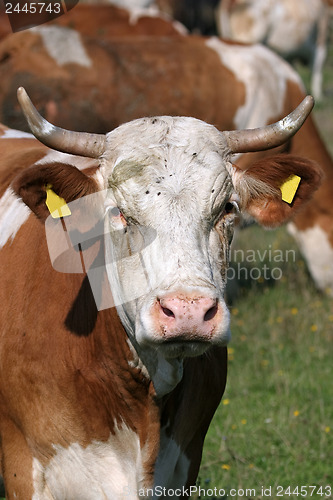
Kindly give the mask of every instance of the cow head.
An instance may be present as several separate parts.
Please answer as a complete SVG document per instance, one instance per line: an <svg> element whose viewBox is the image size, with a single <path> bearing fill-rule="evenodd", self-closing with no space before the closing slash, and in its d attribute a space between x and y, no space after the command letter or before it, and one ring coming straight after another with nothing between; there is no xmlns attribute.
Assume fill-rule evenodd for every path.
<svg viewBox="0 0 333 500"><path fill-rule="evenodd" d="M261 224L271 227L281 224L309 197L319 184L320 176L318 168L307 160L286 155L274 157L256 163L244 172L231 163L232 153L268 149L284 142L299 128L312 108L313 102L309 97L290 115L280 122L262 129L242 131L220 132L214 127L194 118L176 117L144 118L122 125L105 136L64 131L51 125L39 116L25 92L21 88L19 98L33 132L45 144L57 150L98 158L103 182L94 188L92 180L73 166L51 165L47 175L41 175L40 187L51 183L59 195L66 197L66 170L73 186L73 176L77 178L80 193L86 194L101 188L105 189L101 202L105 228L104 237L107 270L112 292L117 298L119 315L138 353L149 352L175 367L180 358L203 354L212 344L225 345L229 338L229 314L224 299L229 249L238 212L247 211ZM27 172L14 185L14 189L39 216L46 205L31 194L31 183L27 182ZM282 200L280 186L293 175L298 175L302 180L291 204Z"/></svg>

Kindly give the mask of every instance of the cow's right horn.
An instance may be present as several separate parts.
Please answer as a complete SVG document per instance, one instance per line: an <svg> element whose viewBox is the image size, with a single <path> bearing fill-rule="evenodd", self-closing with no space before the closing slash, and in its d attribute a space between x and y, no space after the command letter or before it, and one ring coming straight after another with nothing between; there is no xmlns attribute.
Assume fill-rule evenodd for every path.
<svg viewBox="0 0 333 500"><path fill-rule="evenodd" d="M39 141L51 148L63 152L93 158L98 158L105 152L106 135L71 131L54 126L41 116L31 101L24 88L20 87L17 92L19 102L32 132Z"/></svg>
<svg viewBox="0 0 333 500"><path fill-rule="evenodd" d="M270 125L254 129L239 130L233 131L226 131L222 133L226 139L230 152L235 153L243 153L267 150L281 145L293 136L301 127L311 111L314 105L314 100L312 96L306 96L294 111L279 121Z"/></svg>

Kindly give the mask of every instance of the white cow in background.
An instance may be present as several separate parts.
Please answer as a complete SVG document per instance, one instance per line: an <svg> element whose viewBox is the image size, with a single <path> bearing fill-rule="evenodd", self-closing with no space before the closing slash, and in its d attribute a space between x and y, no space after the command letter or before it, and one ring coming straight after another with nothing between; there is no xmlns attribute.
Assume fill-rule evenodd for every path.
<svg viewBox="0 0 333 500"><path fill-rule="evenodd" d="M311 90L316 99L322 99L322 72L327 50L326 46L329 15L329 4L324 0L220 0L216 13L219 33L222 37L231 39L246 43L264 43L282 56L289 60L299 59L312 66Z"/></svg>

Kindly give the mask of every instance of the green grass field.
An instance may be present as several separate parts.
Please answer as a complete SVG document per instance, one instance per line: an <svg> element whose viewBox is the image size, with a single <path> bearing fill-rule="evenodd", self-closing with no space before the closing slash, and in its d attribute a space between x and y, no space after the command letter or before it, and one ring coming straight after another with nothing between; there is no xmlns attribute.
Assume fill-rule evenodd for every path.
<svg viewBox="0 0 333 500"><path fill-rule="evenodd" d="M262 256L265 249L271 250L273 257L275 249L282 249L283 255L289 257L289 262L251 262L246 265L259 269L266 265L273 269L278 265L283 274L280 280L266 280L262 278L245 281L232 307L232 339L229 349L229 372L226 392L207 435L199 480L200 487L208 489L240 490L238 495L227 498L279 498L279 484L285 489L291 485L291 495L286 494L281 498L296 498L297 487L313 485L317 487L333 485L333 386L332 382L333 300L316 291L295 244L284 228L274 231L263 231L260 227L253 226L243 231L237 238L239 248L258 248ZM267 489L272 486L272 496L261 495L261 487ZM312 498L325 498L317 488ZM246 489L255 489L255 494L246 495ZM208 490L208 495L200 498L213 498ZM307 492L310 498L310 488Z"/></svg>

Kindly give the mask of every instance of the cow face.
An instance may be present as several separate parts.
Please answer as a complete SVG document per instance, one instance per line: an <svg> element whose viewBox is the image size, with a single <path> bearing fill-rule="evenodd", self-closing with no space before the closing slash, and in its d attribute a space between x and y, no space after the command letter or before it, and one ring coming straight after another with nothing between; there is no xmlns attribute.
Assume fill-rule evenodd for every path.
<svg viewBox="0 0 333 500"><path fill-rule="evenodd" d="M320 170L309 161L295 157L284 155L262 160L243 171L230 163L232 153L271 148L280 144L299 128L312 107L312 101L306 100L287 118L262 130L229 132L220 132L212 126L192 118L170 117L144 118L122 125L105 136L71 133L56 128L41 119L24 94L21 99L32 128L45 143L62 150L76 153L99 158L98 182L73 167L56 164L33 167L33 174L26 172L13 182L14 189L41 219L46 212L45 201L45 186L51 184L58 195L69 201L105 188L104 201L91 204L96 213L104 213L104 241L107 273L120 318L138 352L150 351L160 359L174 360L201 354L213 344L225 345L229 337L229 315L223 298L226 281L229 247L238 210L250 213L260 224L273 227L287 220L302 203L309 198L320 182ZM283 201L280 187L294 175L300 177L300 183L289 202Z"/></svg>
<svg viewBox="0 0 333 500"><path fill-rule="evenodd" d="M237 209L236 196L229 171L233 168L226 158L222 156L218 150L221 135L213 127L194 119L163 117L136 121L123 126L109 135L110 153L107 149L102 165L109 189L106 201L106 249L109 279L116 297L135 332L136 341L141 345L153 345L161 349L166 357L175 357L201 354L212 343L226 344L229 337L229 315L223 298L226 281L228 255ZM147 245L144 240L153 236L153 241ZM127 258L129 247L133 260ZM118 230L124 236L120 240ZM136 300L126 300L134 296Z"/></svg>

